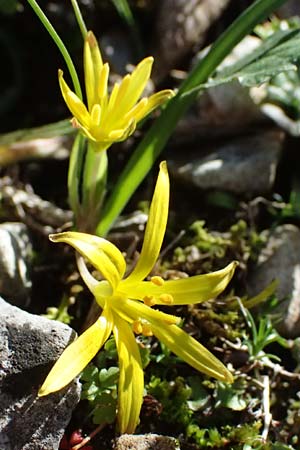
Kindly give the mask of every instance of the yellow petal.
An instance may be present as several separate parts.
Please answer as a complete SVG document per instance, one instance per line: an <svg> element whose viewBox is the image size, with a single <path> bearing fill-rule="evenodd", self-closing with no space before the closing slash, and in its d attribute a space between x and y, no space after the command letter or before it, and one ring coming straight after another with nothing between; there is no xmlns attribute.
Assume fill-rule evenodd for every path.
<svg viewBox="0 0 300 450"><path fill-rule="evenodd" d="M107 88L109 73L109 67L108 63L105 63L103 66L99 76L99 80L98 93L99 97L101 100L105 97L107 96Z"/></svg>
<svg viewBox="0 0 300 450"><path fill-rule="evenodd" d="M136 127L136 123L134 119L133 119L127 123L124 129L119 129L109 132L108 137L111 141L111 142L122 141L126 139L134 132Z"/></svg>
<svg viewBox="0 0 300 450"><path fill-rule="evenodd" d="M174 92L171 90L163 90L154 94L148 98L148 100L147 104L144 109L136 113L135 118L138 123L141 120L161 105L174 96Z"/></svg>
<svg viewBox="0 0 300 450"><path fill-rule="evenodd" d="M128 324L114 313L114 325L113 329L118 353L120 374L119 378L118 395L118 421L120 433L133 433L139 421L139 417L143 398L144 382L144 378L140 354L133 332Z"/></svg>
<svg viewBox="0 0 300 450"><path fill-rule="evenodd" d="M162 327L151 323L151 328L155 336L169 348L174 353L197 370L215 378L219 380L231 383L233 382L233 378L231 374L221 362L210 352L192 337L177 326L175 325L170 325L166 327Z"/></svg>
<svg viewBox="0 0 300 450"><path fill-rule="evenodd" d="M126 75L123 80L121 84L119 93L118 97L118 101L116 101L116 106L113 112L113 121L118 122L135 104L138 100L142 94L150 77L153 61L153 57L148 57L141 61L134 70L131 75Z"/></svg>
<svg viewBox="0 0 300 450"><path fill-rule="evenodd" d="M168 294L173 297L173 301L172 305L182 305L193 304L203 302L216 297L224 290L230 281L234 273L238 263L234 261L222 269L208 274L198 275L187 278L176 280L166 281L160 287L151 282L139 282L131 286L126 286L128 297L142 300L146 296L152 296L156 299L156 304L164 305L164 302L159 300L159 297L164 294Z"/></svg>
<svg viewBox="0 0 300 450"><path fill-rule="evenodd" d="M138 100L142 94L150 77L152 66L154 61L153 57L147 57L140 62L137 66L132 73L130 77L130 84L123 99L122 104L127 111L133 107L133 106Z"/></svg>
<svg viewBox="0 0 300 450"><path fill-rule="evenodd" d="M145 114L146 116L145 112L147 109L148 102L148 98L142 98L124 117L124 122L126 122L132 119L133 117L137 122L141 119L137 119L140 117L144 117Z"/></svg>
<svg viewBox="0 0 300 450"><path fill-rule="evenodd" d="M142 280L149 274L158 258L164 237L168 217L169 197L169 180L166 162L165 161L160 164L160 169L150 209L148 221L145 232L145 235L140 257L134 270L124 282L126 286Z"/></svg>
<svg viewBox="0 0 300 450"><path fill-rule="evenodd" d="M68 385L86 366L93 358L108 338L112 330L112 317L110 311L105 308L100 318L77 339L66 348L51 370L39 391L38 396L44 396L57 391Z"/></svg>
<svg viewBox="0 0 300 450"><path fill-rule="evenodd" d="M101 117L101 108L99 104L94 104L92 108L91 115L91 121L93 126L99 126Z"/></svg>
<svg viewBox="0 0 300 450"><path fill-rule="evenodd" d="M112 308L121 313L123 313L125 318L126 313L133 321L140 319L144 319L150 322L154 321L158 322L162 322L162 327L166 324L178 324L181 320L179 317L169 314L163 312L149 307L139 302L124 298L122 302L118 302L118 304L112 304Z"/></svg>
<svg viewBox="0 0 300 450"><path fill-rule="evenodd" d="M116 246L105 239L90 234L75 232L65 232L52 235L49 236L49 239L54 242L64 242L72 246L94 266L104 277L110 284L114 290L122 278L126 269L126 264L123 256Z"/></svg>
<svg viewBox="0 0 300 450"><path fill-rule="evenodd" d="M84 63L85 85L89 111L95 103L99 103L98 92L99 85L100 79L100 75L103 65L102 59L100 51L97 40L94 35L90 30L87 34L84 45Z"/></svg>
<svg viewBox="0 0 300 450"><path fill-rule="evenodd" d="M89 127L90 123L90 119L88 111L83 103L69 87L65 81L63 77L63 72L59 69L59 83L63 97L69 109L76 119L84 126Z"/></svg>

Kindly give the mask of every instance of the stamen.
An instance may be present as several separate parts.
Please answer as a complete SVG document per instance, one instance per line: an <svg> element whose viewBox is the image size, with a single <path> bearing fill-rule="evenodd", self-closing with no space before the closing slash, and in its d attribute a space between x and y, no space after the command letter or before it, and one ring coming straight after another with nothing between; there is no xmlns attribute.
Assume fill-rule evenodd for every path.
<svg viewBox="0 0 300 450"><path fill-rule="evenodd" d="M174 301L173 297L171 296L173 295L167 294L163 294L161 295L160 295L159 299L164 303L168 305L171 305Z"/></svg>
<svg viewBox="0 0 300 450"><path fill-rule="evenodd" d="M164 283L164 281L162 277L158 276L154 276L152 277L151 278L151 282L157 286L162 286Z"/></svg>
<svg viewBox="0 0 300 450"><path fill-rule="evenodd" d="M132 325L133 331L137 334L139 334L143 333L143 326L140 320L135 320L137 321L134 321Z"/></svg>
<svg viewBox="0 0 300 450"><path fill-rule="evenodd" d="M142 334L147 337L153 336L153 333L151 329L150 325L146 324L143 324L142 327Z"/></svg>
<svg viewBox="0 0 300 450"><path fill-rule="evenodd" d="M143 299L145 305L150 307L155 305L156 303L156 302L153 296L145 296Z"/></svg>

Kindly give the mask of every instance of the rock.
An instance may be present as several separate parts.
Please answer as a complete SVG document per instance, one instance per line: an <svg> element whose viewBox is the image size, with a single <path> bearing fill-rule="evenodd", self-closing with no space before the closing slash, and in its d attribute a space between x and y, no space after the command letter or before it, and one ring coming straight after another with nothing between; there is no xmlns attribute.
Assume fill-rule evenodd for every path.
<svg viewBox="0 0 300 450"><path fill-rule="evenodd" d="M210 153L206 156L199 157L199 149L191 154L177 152L171 155L168 163L170 171L175 178L192 186L198 187L202 189L213 189L222 190L237 194L243 194L247 197L264 194L270 191L275 180L276 170L278 164L283 142L284 133L278 130L272 130L270 131L261 131L252 135L228 140L221 144L212 143L201 148L201 152L210 151Z"/></svg>
<svg viewBox="0 0 300 450"><path fill-rule="evenodd" d="M287 18L287 19L291 17L292 16L299 16L300 14L300 7L299 0L289 0L277 10L277 12L282 19Z"/></svg>
<svg viewBox="0 0 300 450"><path fill-rule="evenodd" d="M252 92L249 88L242 86L237 79L227 83L205 89L195 101L192 107L188 112L186 116L181 119L176 130L176 134L182 139L195 138L213 136L211 137L221 136L236 135L238 129L240 134L245 132L253 127L253 124L260 124L269 121L260 110L260 108L253 99ZM228 67L255 50L261 43L260 39L252 36L248 36L240 42L218 67L218 71L221 71ZM210 49L208 47L201 51L192 59L191 70L201 61Z"/></svg>
<svg viewBox="0 0 300 450"><path fill-rule="evenodd" d="M38 390L52 366L68 343L74 339L76 333L67 325L30 314L10 305L0 298L0 450L57 450L65 428L70 420L72 412L80 397L80 389L78 381L73 381L68 387L57 393L41 398L36 397Z"/></svg>
<svg viewBox="0 0 300 450"><path fill-rule="evenodd" d="M30 277L30 262L32 254L32 246L27 226L21 223L10 222L0 224L0 271L1 275L0 280L0 294L9 300L13 304L20 306L26 306L29 301L29 296L32 283Z"/></svg>
<svg viewBox="0 0 300 450"><path fill-rule="evenodd" d="M293 225L285 224L287 225L278 226L272 234L270 234L266 245L259 256L257 266L248 281L248 292L250 296L257 294L265 288L272 280L277 279L279 282L276 292L278 299L283 301L275 312L282 319L277 328L282 335L291 338L300 336L300 229Z"/></svg>
<svg viewBox="0 0 300 450"><path fill-rule="evenodd" d="M214 22L222 13L231 0L162 0L158 9L159 12L156 21L154 52L156 63L154 67L154 79L158 80L164 77L170 69L174 69L192 49L194 45L201 46L205 40L207 31Z"/></svg>
<svg viewBox="0 0 300 450"><path fill-rule="evenodd" d="M179 444L175 438L171 437L158 435L154 434L138 435L127 435L125 434L116 439L114 450L180 450Z"/></svg>

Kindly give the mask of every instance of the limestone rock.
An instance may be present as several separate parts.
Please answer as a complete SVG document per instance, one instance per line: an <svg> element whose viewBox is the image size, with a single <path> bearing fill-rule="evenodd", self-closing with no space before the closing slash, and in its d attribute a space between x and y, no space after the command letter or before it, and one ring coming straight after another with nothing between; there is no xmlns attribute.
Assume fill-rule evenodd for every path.
<svg viewBox="0 0 300 450"><path fill-rule="evenodd" d="M38 390L54 362L58 359L63 350L75 337L75 332L67 325L30 314L10 305L0 298L0 450L57 450L65 428L70 420L72 412L80 397L80 389L78 381L73 382L60 392L41 398L36 397Z"/></svg>
<svg viewBox="0 0 300 450"><path fill-rule="evenodd" d="M26 306L29 301L29 296L31 287L30 270L30 261L32 253L32 246L27 226L21 223L14 222L0 223L0 294L9 300L13 304L20 306Z"/></svg>
<svg viewBox="0 0 300 450"><path fill-rule="evenodd" d="M175 438L171 437L154 434L138 435L127 435L125 434L116 439L114 450L180 450L179 444Z"/></svg>
<svg viewBox="0 0 300 450"><path fill-rule="evenodd" d="M209 189L223 190L237 194L243 194L247 197L264 194L270 191L274 182L282 146L284 134L278 130L272 130L270 131L263 131L249 136L232 139L226 141L221 144L212 143L202 147L200 151L203 152L210 150L209 154L205 156L199 157L199 150L191 154L177 152L177 154L171 155L168 163L170 171L175 178L189 185L208 190Z"/></svg>
<svg viewBox="0 0 300 450"><path fill-rule="evenodd" d="M156 62L154 69L154 76L156 80L162 78L171 69L176 68L176 66L192 49L194 45L199 46L204 43L207 31L214 22L222 13L228 5L231 0L161 0L157 20L154 54Z"/></svg>
<svg viewBox="0 0 300 450"><path fill-rule="evenodd" d="M272 280L277 279L279 283L276 293L279 300L284 300L278 307L277 313L282 319L278 327L279 332L285 336L290 338L300 336L300 229L293 225L285 224L287 225L278 226L273 233L269 235L266 247L262 251L259 257L257 267L251 275L248 282L249 289L248 291L250 295L256 295L268 285Z"/></svg>

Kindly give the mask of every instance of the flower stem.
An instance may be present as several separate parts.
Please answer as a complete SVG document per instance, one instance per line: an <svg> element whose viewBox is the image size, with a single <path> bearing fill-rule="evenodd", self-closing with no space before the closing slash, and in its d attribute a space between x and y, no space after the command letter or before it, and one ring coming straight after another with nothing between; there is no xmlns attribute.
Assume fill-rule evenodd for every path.
<svg viewBox="0 0 300 450"><path fill-rule="evenodd" d="M72 5L73 7L77 22L81 32L84 41L87 34L87 29L84 20L77 2L77 0L71 0Z"/></svg>
<svg viewBox="0 0 300 450"><path fill-rule="evenodd" d="M63 42L50 22L36 1L37 0L27 0L30 5L46 29L59 49L64 59L70 74L74 87L74 89L78 97L82 100L82 93L79 80L77 74L76 70L70 55Z"/></svg>

